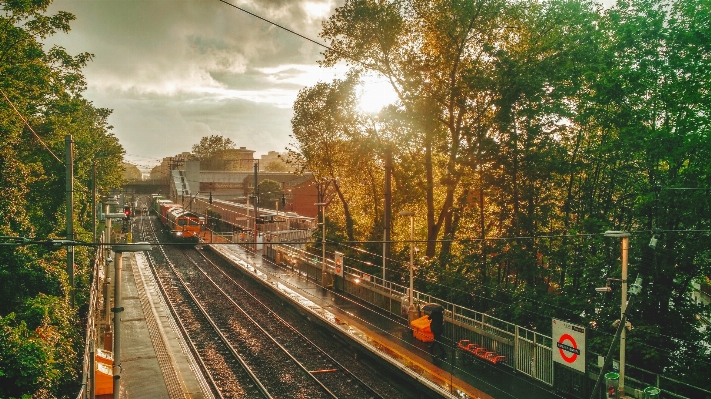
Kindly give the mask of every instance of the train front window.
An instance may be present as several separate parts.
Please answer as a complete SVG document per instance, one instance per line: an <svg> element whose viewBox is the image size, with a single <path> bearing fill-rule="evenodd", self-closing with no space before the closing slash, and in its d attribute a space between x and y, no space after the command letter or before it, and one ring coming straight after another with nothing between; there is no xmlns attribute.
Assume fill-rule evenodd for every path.
<svg viewBox="0 0 711 399"><path fill-rule="evenodd" d="M187 224L187 220L185 219L178 219L177 224L180 226L185 226Z"/></svg>
<svg viewBox="0 0 711 399"><path fill-rule="evenodd" d="M192 226L198 226L200 224L198 219L190 219L190 221L189 225Z"/></svg>

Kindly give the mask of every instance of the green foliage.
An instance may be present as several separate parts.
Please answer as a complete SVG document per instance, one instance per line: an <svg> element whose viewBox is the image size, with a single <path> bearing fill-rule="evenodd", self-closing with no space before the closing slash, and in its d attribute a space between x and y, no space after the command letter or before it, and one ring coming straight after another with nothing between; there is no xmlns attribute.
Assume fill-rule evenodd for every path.
<svg viewBox="0 0 711 399"><path fill-rule="evenodd" d="M191 154L203 164L203 169L219 169L222 163L219 157L222 151L236 148L235 144L231 139L216 135L212 135L210 136L202 137L198 144L193 145Z"/></svg>
<svg viewBox="0 0 711 399"><path fill-rule="evenodd" d="M293 122L295 157L320 177L358 177L340 186L339 195L349 207L329 208L329 217L349 232L348 220L358 220L355 239L373 240L382 227L381 192L352 182L359 179L381 188L386 148L393 150L393 211L415 211L416 239L426 241L424 256L419 255L416 288L544 333L549 330L552 316L591 326L590 348L604 353L621 305L619 285L609 294L596 294L594 288L620 277L620 241L602 236L605 230L631 230L628 277L643 276L645 286L629 315L635 328L628 336L628 361L649 370L673 372L674 376L707 387L708 334L699 320L710 310L690 299L691 283L711 276L709 240L711 221L711 125L708 92L711 82L711 7L706 0L629 0L605 10L588 0L538 2L483 0L464 2L417 0L391 1L347 0L324 25L321 36L330 43L323 64L330 66L342 61L358 67L348 79L356 79L364 72L376 73L390 81L400 101L376 116L358 115L352 95L340 95L348 80L320 84L303 90L296 102ZM393 217L393 281L406 281L408 220ZM360 169L354 174L343 152L356 152ZM656 251L648 248L653 229L660 229ZM346 211L364 207L363 217L347 216ZM369 243L367 253L380 252Z"/></svg>
<svg viewBox="0 0 711 399"><path fill-rule="evenodd" d="M264 166L264 170L268 172L289 172L290 170L289 165L283 161L279 160L277 161L273 161L268 163Z"/></svg>
<svg viewBox="0 0 711 399"><path fill-rule="evenodd" d="M364 204L360 203L360 196L352 196L346 194L361 189L373 194L380 176L374 159L375 151L370 144L364 120L356 109L356 90L360 77L358 71L354 70L348 73L345 79L334 80L331 84L321 83L301 90L294 105L294 116L291 122L295 149L290 151L289 155L293 163L299 164L313 172L319 184L320 198L327 202L330 190L339 198L338 205L348 237L353 240L355 232L355 213L353 208L358 207L373 216L372 209L377 209L377 195L372 197L376 205L368 209L371 203ZM343 190L347 186L352 190Z"/></svg>
<svg viewBox="0 0 711 399"><path fill-rule="evenodd" d="M111 110L96 108L80 94L87 88L81 70L92 57L87 53L71 56L61 47L45 48L44 39L57 32L67 32L74 16L66 12L44 15L51 1L0 1L0 88L4 94L0 101L0 235L29 237L34 239L65 238L65 137L71 134L74 142L74 239L91 241L91 190L93 183L101 193L121 184L123 149L107 123ZM0 397L74 397L78 389L78 352L83 344L78 312L70 306L67 297L70 289L66 272L66 250L50 252L40 247L4 247L0 247L0 294L3 300L0 304ZM75 248L77 304L81 307L88 299L87 285L90 280L92 257L89 248ZM94 164L97 170L97 182L91 181Z"/></svg>
<svg viewBox="0 0 711 399"><path fill-rule="evenodd" d="M0 369L3 373L0 377L0 397L21 397L29 391L45 398L50 393L56 391L60 374L55 365L56 359L53 352L52 343L46 340L36 331L30 330L24 321L18 321L14 312L0 319Z"/></svg>
<svg viewBox="0 0 711 399"><path fill-rule="evenodd" d="M268 179L264 179L258 184L259 206L262 207L272 209L276 209L276 203L281 201L283 191L280 183L276 181Z"/></svg>

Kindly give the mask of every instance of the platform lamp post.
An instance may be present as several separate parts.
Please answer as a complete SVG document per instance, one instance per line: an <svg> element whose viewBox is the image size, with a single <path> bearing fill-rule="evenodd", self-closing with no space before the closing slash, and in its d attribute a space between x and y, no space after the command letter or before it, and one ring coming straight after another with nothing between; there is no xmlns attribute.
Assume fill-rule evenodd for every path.
<svg viewBox="0 0 711 399"><path fill-rule="evenodd" d="M111 226L110 207L119 205L117 199L113 197L109 197L103 201L104 209L104 219L106 226L106 230L104 234L104 238L102 251L105 251L104 262L104 280L102 292L104 300L104 313L105 317L103 322L104 328L104 338L105 348L112 343L112 333L111 329L110 300L111 280L109 276L109 268L110 264L113 260L111 257L111 248L107 245L111 243Z"/></svg>
<svg viewBox="0 0 711 399"><path fill-rule="evenodd" d="M627 277L628 272L627 268L628 264L629 240L630 233L625 231L607 231L603 234L607 237L614 237L621 238L621 269L622 267L621 276L621 306L620 321L625 320L624 314L625 315L627 305L628 275ZM619 376L618 397L624 397L625 391L624 383L625 371L626 334L626 327L623 325L620 336L620 352L619 357L620 361L619 372Z"/></svg>
<svg viewBox="0 0 711 399"><path fill-rule="evenodd" d="M408 309L408 324L414 320L416 313L416 309L413 298L414 286L413 272L414 264L414 217L415 213L408 211L403 211L398 214L404 216L409 216L410 220L410 251L409 274L409 283L408 300L409 304Z"/></svg>
<svg viewBox="0 0 711 399"><path fill-rule="evenodd" d="M104 241L104 245L112 243L111 236L112 224L112 220L109 216L111 206L118 206L119 204L118 200L114 197L110 197L103 201L105 209L104 214L105 227L106 229ZM106 267L104 276L108 279L108 263L112 262L111 255L111 251L110 247L106 246L105 248L106 252Z"/></svg>
<svg viewBox="0 0 711 399"><path fill-rule="evenodd" d="M96 218L97 209L96 196L97 198L96 177L96 158L94 158L92 164L92 215L93 225L92 223L93 240L92 242L96 244L97 242L97 216Z"/></svg>
<svg viewBox="0 0 711 399"><path fill-rule="evenodd" d="M103 203L105 207L104 218L105 216L106 230L106 243L111 243L111 220L108 216L110 212L110 206L118 206L119 204L118 200L114 197L108 197Z"/></svg>
<svg viewBox="0 0 711 399"><path fill-rule="evenodd" d="M325 231L326 233L325 224L325 219L326 207L327 203L320 202L313 205L318 206L321 211L322 215L322 286L326 288L327 282L326 260L325 255L325 246L326 240Z"/></svg>
<svg viewBox="0 0 711 399"><path fill-rule="evenodd" d="M114 245L113 248L116 257L115 261L114 288L114 308L111 309L114 314L114 322L113 369L113 399L120 399L121 350L121 343L120 314L124 309L121 305L121 282L122 258L124 252L138 252L151 250L152 248L150 244L146 242L139 242L141 243Z"/></svg>

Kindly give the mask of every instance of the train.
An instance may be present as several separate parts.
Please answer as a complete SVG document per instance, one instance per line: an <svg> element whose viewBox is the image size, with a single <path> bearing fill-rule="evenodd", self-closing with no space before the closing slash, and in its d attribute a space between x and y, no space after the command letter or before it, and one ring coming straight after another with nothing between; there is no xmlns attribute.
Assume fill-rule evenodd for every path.
<svg viewBox="0 0 711 399"><path fill-rule="evenodd" d="M152 208L169 234L172 240L180 242L199 242L204 223L204 217L187 210L181 205L173 202L158 195L152 195Z"/></svg>

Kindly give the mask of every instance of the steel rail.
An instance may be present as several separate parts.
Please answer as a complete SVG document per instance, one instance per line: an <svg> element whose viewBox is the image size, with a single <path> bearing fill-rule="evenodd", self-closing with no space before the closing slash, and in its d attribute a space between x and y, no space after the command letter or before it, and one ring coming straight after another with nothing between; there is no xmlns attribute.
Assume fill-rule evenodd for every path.
<svg viewBox="0 0 711 399"><path fill-rule="evenodd" d="M334 358L327 352L299 331L275 312L267 305L253 294L240 285L234 278L229 275L220 267L202 253L202 252L198 251L199 256L225 277L227 282L231 283L231 287L235 288L251 299L251 304L257 304L270 316L284 327L288 329L302 341L307 343L320 354L327 358L331 362L336 365L354 380L358 382L363 387L372 394L371 398L384 398L381 394ZM337 370L311 370L311 374L319 374L336 371ZM216 284L208 274L196 262L196 266L203 272L203 274Z"/></svg>
<svg viewBox="0 0 711 399"><path fill-rule="evenodd" d="M158 273L155 260L152 254L148 256L152 264L151 269L153 272L160 290L163 296L181 331L181 333L188 343L191 351L196 358L203 372L212 385L211 389L218 397L223 398L225 397L213 377L213 373L205 362L195 342L190 336L188 329L184 324L178 311L175 307L165 286ZM163 247L159 247L161 253L165 259L165 262L173 272L177 279L182 282L182 287L193 301L195 305L213 328L224 345L242 367L242 371L247 373L262 395L268 399L275 399L269 393L258 378L239 355L231 345L227 339L216 327L213 320L208 316L204 308L201 307L194 296L186 287L168 257ZM151 224L154 237L158 238L155 232L154 226Z"/></svg>
<svg viewBox="0 0 711 399"><path fill-rule="evenodd" d="M264 335L268 339L275 345L299 368L314 382L331 398L338 399L338 396L335 394L307 368L286 348L272 335L267 331L246 311L238 304L206 273L200 268L194 260L186 256L186 257L211 284L215 289L223 295L224 299L236 309Z"/></svg>
<svg viewBox="0 0 711 399"><path fill-rule="evenodd" d="M155 261L152 254L148 254L146 258L149 264L149 268L163 297L165 303L173 317L180 334L186 343L204 377L209 381L211 393L219 398L225 399L221 392L217 387L217 383L210 372L208 366L201 357L195 342L191 339L184 324L178 314L172 302L168 300L168 295L164 286L157 273ZM150 227L150 233L158 242L158 238L152 223L147 223ZM140 234L145 238L147 234L143 228L143 223L142 221Z"/></svg>

